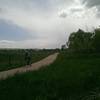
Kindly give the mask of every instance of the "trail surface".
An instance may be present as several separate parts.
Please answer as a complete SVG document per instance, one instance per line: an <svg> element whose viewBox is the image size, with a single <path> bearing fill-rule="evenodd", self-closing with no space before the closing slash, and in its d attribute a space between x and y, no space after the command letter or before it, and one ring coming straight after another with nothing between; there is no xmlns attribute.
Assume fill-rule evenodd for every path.
<svg viewBox="0 0 100 100"><path fill-rule="evenodd" d="M14 74L24 73L25 72L37 70L41 68L41 67L45 67L50 64L51 64L56 60L58 53L54 53L56 54L53 54L35 63L34 63L30 66L24 66L20 68L17 68L5 71L0 72L0 80L5 79L9 77L16 75Z"/></svg>

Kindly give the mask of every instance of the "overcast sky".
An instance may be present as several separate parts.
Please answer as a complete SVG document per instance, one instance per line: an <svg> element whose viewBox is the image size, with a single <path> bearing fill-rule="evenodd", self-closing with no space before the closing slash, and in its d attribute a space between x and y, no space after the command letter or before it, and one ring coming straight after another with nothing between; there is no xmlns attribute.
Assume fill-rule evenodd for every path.
<svg viewBox="0 0 100 100"><path fill-rule="evenodd" d="M76 31L80 28L86 31L90 31L96 27L100 26L100 0L0 0L0 48L4 48L8 47L13 48L56 48L61 47L62 44L65 44L71 32Z"/></svg>

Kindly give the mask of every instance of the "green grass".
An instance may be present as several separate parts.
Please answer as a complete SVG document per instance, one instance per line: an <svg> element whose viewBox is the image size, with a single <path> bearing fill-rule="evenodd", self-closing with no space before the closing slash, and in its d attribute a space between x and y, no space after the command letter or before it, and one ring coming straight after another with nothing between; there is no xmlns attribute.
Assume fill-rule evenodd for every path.
<svg viewBox="0 0 100 100"><path fill-rule="evenodd" d="M67 54L66 52L62 52L54 63L47 67L39 70L39 71L24 73L26 74L17 75L11 78L9 78L5 80L0 81L0 100L100 100L100 54Z"/></svg>
<svg viewBox="0 0 100 100"><path fill-rule="evenodd" d="M26 65L25 56L25 50L23 49L14 49L16 50L12 49L8 49L10 50L0 50L0 71L8 70L9 69L20 67ZM54 51L47 50L43 51L45 50L34 51L36 50L30 50L31 55L32 57L31 62L33 63L40 60L49 55Z"/></svg>

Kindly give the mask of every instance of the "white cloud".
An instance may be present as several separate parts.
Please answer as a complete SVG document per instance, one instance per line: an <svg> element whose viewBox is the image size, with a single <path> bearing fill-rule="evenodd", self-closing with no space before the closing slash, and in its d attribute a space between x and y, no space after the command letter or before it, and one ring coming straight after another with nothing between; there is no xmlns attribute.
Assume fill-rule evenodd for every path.
<svg viewBox="0 0 100 100"><path fill-rule="evenodd" d="M63 11L58 12L59 17L64 18L68 17L67 16L67 12L65 10L61 10Z"/></svg>
<svg viewBox="0 0 100 100"><path fill-rule="evenodd" d="M2 40L1 39L0 43L5 44L10 44L14 43L14 41Z"/></svg>
<svg viewBox="0 0 100 100"><path fill-rule="evenodd" d="M69 10L73 13L78 12L82 12L83 10L83 8L74 7L76 8L72 8Z"/></svg>

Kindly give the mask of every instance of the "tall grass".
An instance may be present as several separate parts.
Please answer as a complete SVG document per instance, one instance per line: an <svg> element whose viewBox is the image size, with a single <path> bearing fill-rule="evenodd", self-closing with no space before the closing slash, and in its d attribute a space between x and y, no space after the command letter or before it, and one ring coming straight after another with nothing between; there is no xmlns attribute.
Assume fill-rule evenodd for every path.
<svg viewBox="0 0 100 100"><path fill-rule="evenodd" d="M70 54L70 55L65 52L61 53L55 62L49 66L39 70L40 71L29 72L24 74L18 75L15 76L6 80L4 80L0 81L0 100L100 100L100 56L97 56L100 54L88 54L84 55L80 54L79 55L75 54Z"/></svg>
<svg viewBox="0 0 100 100"><path fill-rule="evenodd" d="M19 67L26 65L25 56L25 50L23 49L10 49L6 50L0 50L0 71L2 71L14 68ZM37 51L35 50L29 50L29 52L30 52L32 57L31 62L33 63L47 56L53 52L54 51L48 50L44 50L46 51L42 50Z"/></svg>

